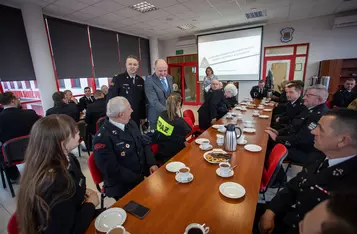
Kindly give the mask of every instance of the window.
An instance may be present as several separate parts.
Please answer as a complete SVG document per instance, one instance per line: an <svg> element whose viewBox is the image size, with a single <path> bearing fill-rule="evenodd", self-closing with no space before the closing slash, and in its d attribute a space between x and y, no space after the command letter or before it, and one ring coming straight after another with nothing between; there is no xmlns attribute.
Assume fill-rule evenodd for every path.
<svg viewBox="0 0 357 234"><path fill-rule="evenodd" d="M72 88L81 88L81 86L80 79L78 78L73 78L75 79L71 79L71 84Z"/></svg>
<svg viewBox="0 0 357 234"><path fill-rule="evenodd" d="M13 81L8 82L10 83L10 89L15 89L15 86Z"/></svg>
<svg viewBox="0 0 357 234"><path fill-rule="evenodd" d="M34 82L34 85L35 89L38 89L38 85L36 80L32 81Z"/></svg>
<svg viewBox="0 0 357 234"><path fill-rule="evenodd" d="M31 85L29 81L25 81L25 88L27 89L31 89Z"/></svg>
<svg viewBox="0 0 357 234"><path fill-rule="evenodd" d="M59 84L60 88L65 88L65 81L63 79L59 79Z"/></svg>
<svg viewBox="0 0 357 234"><path fill-rule="evenodd" d="M23 86L21 81L17 81L17 85L18 89L23 89Z"/></svg>
<svg viewBox="0 0 357 234"><path fill-rule="evenodd" d="M100 89L101 86L99 82L99 78L95 78L96 88L99 89Z"/></svg>

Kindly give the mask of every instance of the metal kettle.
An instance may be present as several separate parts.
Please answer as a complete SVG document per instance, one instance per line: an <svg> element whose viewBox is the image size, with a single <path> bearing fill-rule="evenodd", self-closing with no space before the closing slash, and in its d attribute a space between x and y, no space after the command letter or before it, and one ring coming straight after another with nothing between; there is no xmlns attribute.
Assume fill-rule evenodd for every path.
<svg viewBox="0 0 357 234"><path fill-rule="evenodd" d="M237 145L237 140L242 134L242 129L233 124L228 124L226 127L227 131L226 129L224 144L224 147L226 151L236 151ZM239 131L239 135L237 135L236 129L240 130Z"/></svg>

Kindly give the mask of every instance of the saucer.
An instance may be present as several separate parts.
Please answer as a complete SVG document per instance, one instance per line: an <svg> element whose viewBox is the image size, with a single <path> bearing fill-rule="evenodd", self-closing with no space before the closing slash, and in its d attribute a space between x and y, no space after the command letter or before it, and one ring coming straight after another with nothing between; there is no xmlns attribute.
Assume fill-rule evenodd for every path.
<svg viewBox="0 0 357 234"><path fill-rule="evenodd" d="M206 141L210 142L209 139L203 138L199 138L195 140L195 144L196 143L200 145L204 142L202 141Z"/></svg>
<svg viewBox="0 0 357 234"><path fill-rule="evenodd" d="M236 199L240 198L244 196L246 192L243 186L237 183L233 182L225 182L220 185L219 190L221 194L228 198L235 199Z"/></svg>
<svg viewBox="0 0 357 234"><path fill-rule="evenodd" d="M120 225L122 225L125 221L127 217L126 211L121 208L120 208L114 207L116 208L111 208L104 211L95 219L95 228L100 232L105 232L105 233L111 228Z"/></svg>
<svg viewBox="0 0 357 234"><path fill-rule="evenodd" d="M247 144L247 140L244 140L244 141L240 143L240 142L237 141L238 146L239 145L243 145Z"/></svg>
<svg viewBox="0 0 357 234"><path fill-rule="evenodd" d="M193 174L189 173L189 176L187 178L183 178L180 174L176 174L175 178L177 182L182 183L188 183L192 181L194 177Z"/></svg>
<svg viewBox="0 0 357 234"><path fill-rule="evenodd" d="M218 130L221 126L225 126L222 124L214 124L216 125L212 125L212 127Z"/></svg>
<svg viewBox="0 0 357 234"><path fill-rule="evenodd" d="M172 162L171 162L167 164L165 168L170 172L176 173L178 170L184 167L186 167L186 165L184 163L176 161Z"/></svg>
<svg viewBox="0 0 357 234"><path fill-rule="evenodd" d="M214 147L211 145L209 145L209 147L205 149L204 150L203 145L200 145L199 147L200 149L205 151L210 150Z"/></svg>
<svg viewBox="0 0 357 234"><path fill-rule="evenodd" d="M248 151L253 152L259 152L263 149L259 146L254 144L247 144L249 145L245 145L244 148L245 149Z"/></svg>
<svg viewBox="0 0 357 234"><path fill-rule="evenodd" d="M220 168L217 168L216 173L217 175L221 177L226 178L230 177L234 175L234 171L232 169L229 173L225 174L221 174L221 172Z"/></svg>
<svg viewBox="0 0 357 234"><path fill-rule="evenodd" d="M259 115L259 118L266 119L270 118L269 117L268 115Z"/></svg>
<svg viewBox="0 0 357 234"><path fill-rule="evenodd" d="M271 112L273 110L271 109L263 109L263 111L267 112Z"/></svg>
<svg viewBox="0 0 357 234"><path fill-rule="evenodd" d="M222 129L218 129L219 132L224 133L226 132L226 128Z"/></svg>
<svg viewBox="0 0 357 234"><path fill-rule="evenodd" d="M227 119L232 119L233 118L232 114L231 116L226 116Z"/></svg>
<svg viewBox="0 0 357 234"><path fill-rule="evenodd" d="M256 129L254 128L243 128L243 132L251 133L255 133L256 131Z"/></svg>

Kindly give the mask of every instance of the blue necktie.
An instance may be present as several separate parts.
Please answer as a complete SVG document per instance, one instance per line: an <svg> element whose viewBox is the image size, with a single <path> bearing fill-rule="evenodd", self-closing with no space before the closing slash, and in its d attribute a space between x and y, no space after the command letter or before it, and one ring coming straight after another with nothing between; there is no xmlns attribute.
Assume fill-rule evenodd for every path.
<svg viewBox="0 0 357 234"><path fill-rule="evenodd" d="M168 92L168 88L166 83L165 80L166 79L160 79L161 83L162 84L164 89L166 93Z"/></svg>

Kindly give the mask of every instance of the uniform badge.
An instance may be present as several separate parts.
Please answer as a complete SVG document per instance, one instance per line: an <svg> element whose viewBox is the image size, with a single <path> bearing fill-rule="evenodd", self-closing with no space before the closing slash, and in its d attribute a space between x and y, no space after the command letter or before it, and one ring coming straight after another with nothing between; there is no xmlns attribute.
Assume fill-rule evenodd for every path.
<svg viewBox="0 0 357 234"><path fill-rule="evenodd" d="M94 145L94 150L98 150L106 147L106 145L104 144L98 143Z"/></svg>
<svg viewBox="0 0 357 234"><path fill-rule="evenodd" d="M125 147L128 148L131 146L128 144L126 144Z"/></svg>
<svg viewBox="0 0 357 234"><path fill-rule="evenodd" d="M114 130L111 132L115 135L117 135L117 132L118 131Z"/></svg>
<svg viewBox="0 0 357 234"><path fill-rule="evenodd" d="M343 174L343 169L336 169L333 171L333 175L335 176L339 176Z"/></svg>
<svg viewBox="0 0 357 234"><path fill-rule="evenodd" d="M125 156L125 152L121 152L121 156Z"/></svg>
<svg viewBox="0 0 357 234"><path fill-rule="evenodd" d="M116 83L112 82L111 81L110 86L114 86L115 84Z"/></svg>
<svg viewBox="0 0 357 234"><path fill-rule="evenodd" d="M308 128L310 131L315 129L318 125L316 123L312 122L311 122L308 127Z"/></svg>
<svg viewBox="0 0 357 234"><path fill-rule="evenodd" d="M291 146L290 142L288 141L286 141L285 144L287 146Z"/></svg>
<svg viewBox="0 0 357 234"><path fill-rule="evenodd" d="M290 27L285 27L287 28L283 28L280 32L281 36L281 42L286 43L292 41L293 38L294 28Z"/></svg>

